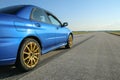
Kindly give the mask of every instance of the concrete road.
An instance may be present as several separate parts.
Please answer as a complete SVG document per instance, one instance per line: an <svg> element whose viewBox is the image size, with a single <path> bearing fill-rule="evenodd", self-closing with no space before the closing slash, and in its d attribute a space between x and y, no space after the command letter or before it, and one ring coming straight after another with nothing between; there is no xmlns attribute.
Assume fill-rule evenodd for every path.
<svg viewBox="0 0 120 80"><path fill-rule="evenodd" d="M94 33L84 34L75 36L74 40L74 44L72 49L68 49L60 48L56 50L52 51L47 54L42 56L42 60L39 64L37 68L31 71L24 73L19 72L14 66L10 67L0 67L0 79L3 80L120 80L120 37L106 33L102 32L96 32Z"/></svg>

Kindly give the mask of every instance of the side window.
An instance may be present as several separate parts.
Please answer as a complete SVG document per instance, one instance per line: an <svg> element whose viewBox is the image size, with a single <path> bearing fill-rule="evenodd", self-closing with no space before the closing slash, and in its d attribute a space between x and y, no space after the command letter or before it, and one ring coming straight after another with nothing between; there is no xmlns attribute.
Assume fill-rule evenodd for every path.
<svg viewBox="0 0 120 80"><path fill-rule="evenodd" d="M54 16L50 15L48 15L49 18L51 23L58 26L61 26L61 24Z"/></svg>
<svg viewBox="0 0 120 80"><path fill-rule="evenodd" d="M49 23L49 21L43 10L36 8L34 8L31 15L31 20L33 20L41 22Z"/></svg>

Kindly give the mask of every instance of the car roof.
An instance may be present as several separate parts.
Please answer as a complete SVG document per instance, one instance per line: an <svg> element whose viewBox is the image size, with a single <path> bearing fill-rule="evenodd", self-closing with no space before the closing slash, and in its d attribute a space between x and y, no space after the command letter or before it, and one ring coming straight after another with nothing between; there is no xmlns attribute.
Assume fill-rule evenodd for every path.
<svg viewBox="0 0 120 80"><path fill-rule="evenodd" d="M11 6L5 7L1 9L0 8L0 13L4 13L7 14L5 13L15 15L23 18L28 19L30 18L31 12L33 8L38 8L43 10L48 13L52 14L52 13L38 6L32 5L15 5ZM19 12L19 9L17 14L15 13L14 12L17 7L19 8L20 7L21 8Z"/></svg>

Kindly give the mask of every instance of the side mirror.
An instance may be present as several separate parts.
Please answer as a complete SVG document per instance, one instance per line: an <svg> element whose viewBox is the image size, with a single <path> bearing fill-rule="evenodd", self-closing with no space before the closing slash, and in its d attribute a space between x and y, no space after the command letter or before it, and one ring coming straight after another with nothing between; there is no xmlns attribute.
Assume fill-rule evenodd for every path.
<svg viewBox="0 0 120 80"><path fill-rule="evenodd" d="M64 22L62 26L63 27L68 26L68 23L66 22Z"/></svg>

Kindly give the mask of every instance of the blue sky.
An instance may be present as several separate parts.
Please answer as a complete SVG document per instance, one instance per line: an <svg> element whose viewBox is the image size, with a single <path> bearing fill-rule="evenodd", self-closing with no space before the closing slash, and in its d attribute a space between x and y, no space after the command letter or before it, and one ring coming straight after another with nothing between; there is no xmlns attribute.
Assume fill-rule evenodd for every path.
<svg viewBox="0 0 120 80"><path fill-rule="evenodd" d="M29 4L38 6L50 11L51 12L57 16L62 22L68 22L69 24L69 28L73 30L120 30L120 0L0 0L0 8L13 5L25 4Z"/></svg>

